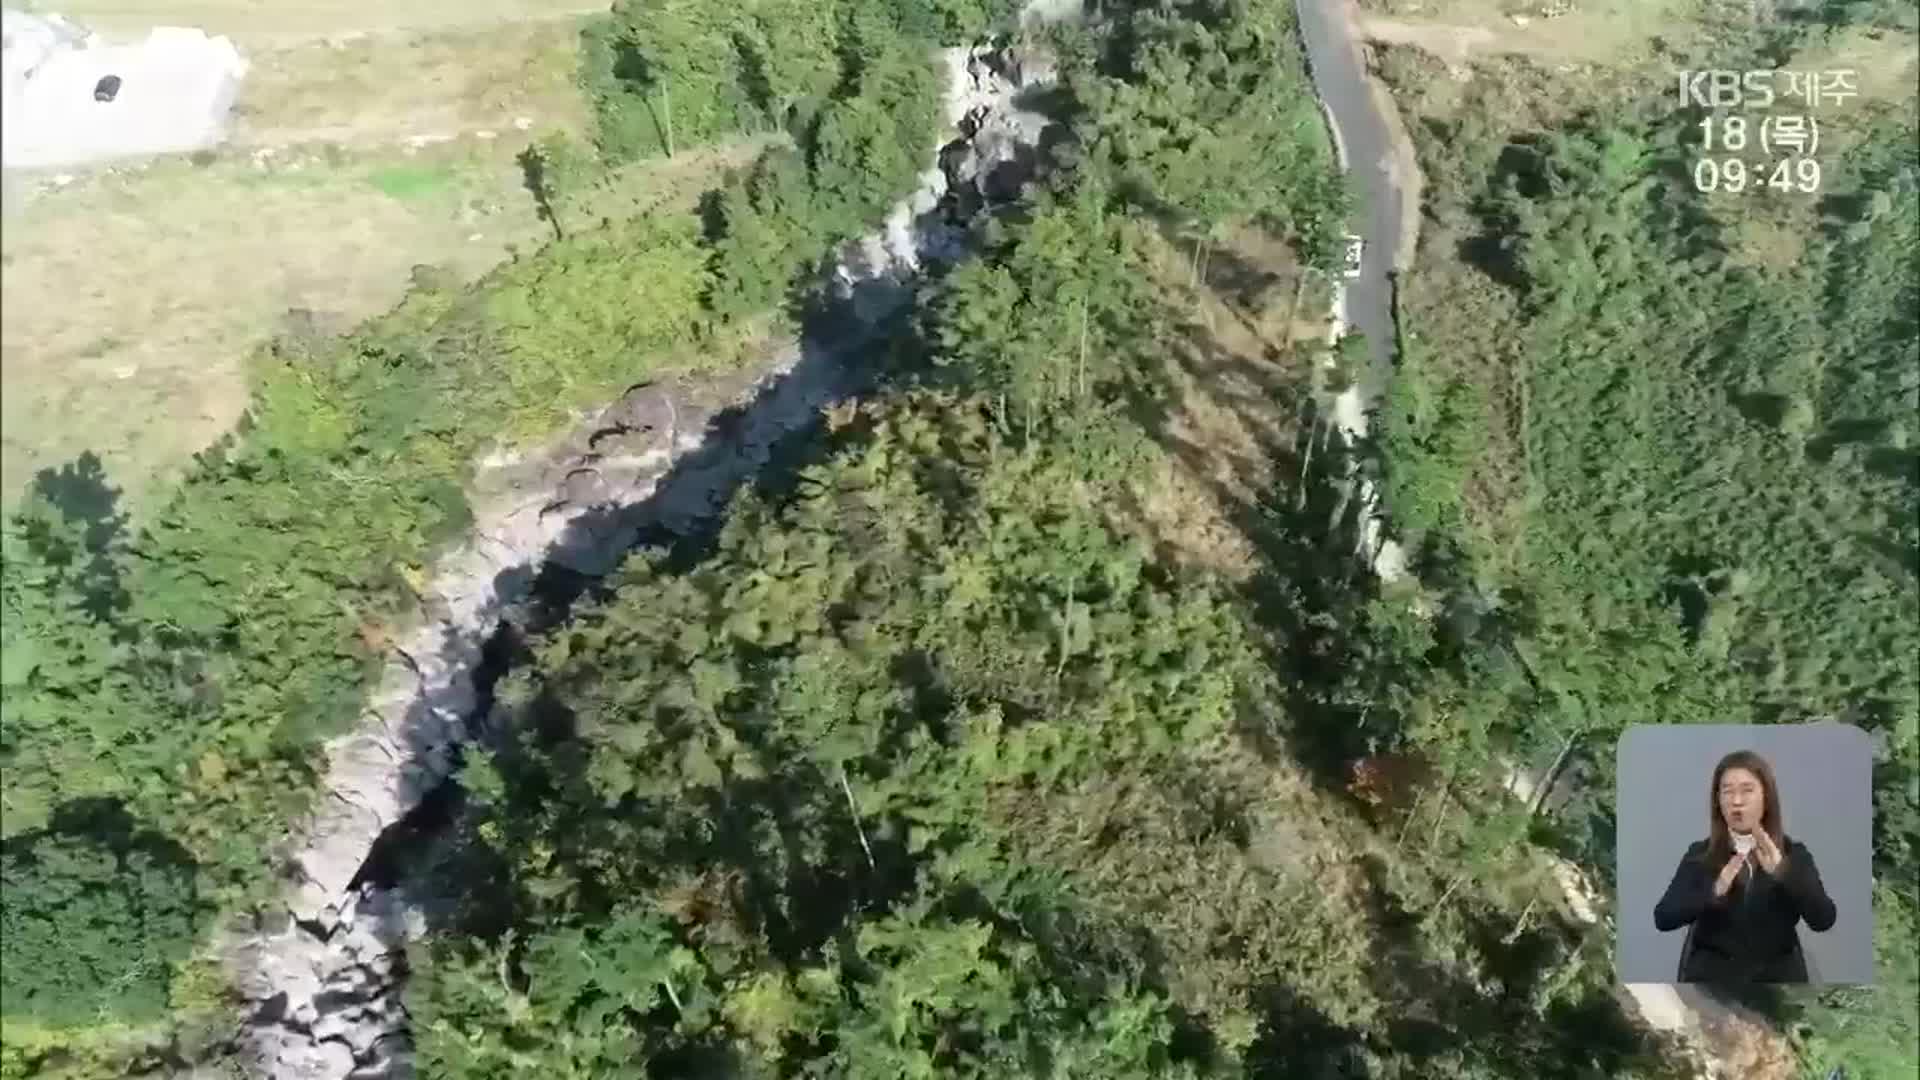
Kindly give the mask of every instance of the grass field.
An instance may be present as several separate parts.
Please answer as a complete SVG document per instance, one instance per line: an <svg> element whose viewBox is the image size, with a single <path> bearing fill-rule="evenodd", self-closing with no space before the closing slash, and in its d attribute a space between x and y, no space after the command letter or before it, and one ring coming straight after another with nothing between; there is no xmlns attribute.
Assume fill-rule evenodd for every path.
<svg viewBox="0 0 1920 1080"><path fill-rule="evenodd" d="M321 326L347 326L397 301L417 264L442 264L469 279L550 236L527 192L515 155L537 134L583 131L585 112L574 83L577 20L388 34L254 50L230 141L215 151L92 170L10 174L0 252L6 271L0 338L0 499L11 503L34 473L90 449L101 454L133 505L232 424L246 402L245 357L288 322L289 309L312 311ZM745 142L630 169L570 210L585 221L697 196L723 167L745 161L758 144ZM508 15L559 5L481 3L472 10ZM376 10L372 4L318 4L300 14ZM262 5L211 1L198 7L241 15ZM80 5L66 10L99 9L159 10L159 4Z"/></svg>
<svg viewBox="0 0 1920 1080"><path fill-rule="evenodd" d="M414 263L444 263L471 277L504 258L507 243L537 241L541 229L529 200L514 193L518 170L507 162L444 153L395 173L397 166L347 157L258 168L246 157L220 159L204 166L171 159L139 172L98 174L37 198L5 229L6 302L0 337L0 370L4 370L4 494L10 500L34 471L92 448L133 493L186 460L235 421L247 395L242 362L249 348L275 330L289 308L309 308L342 324L376 313L397 298Z"/></svg>
<svg viewBox="0 0 1920 1080"><path fill-rule="evenodd" d="M548 238L505 141L467 140L403 154L283 154L263 168L241 155L200 166L174 159L139 172L99 174L38 198L4 232L6 302L0 337L4 498L12 500L34 472L91 449L101 454L134 503L232 424L246 402L245 359L249 350L286 324L290 308L314 311L321 326L343 327L388 308L401 294L416 263L443 264L469 279ZM600 213L627 213L663 202L690 204L724 167L745 162L758 144L744 143L634 167L582 205L560 209L584 221Z"/></svg>
<svg viewBox="0 0 1920 1080"><path fill-rule="evenodd" d="M248 48L251 68L235 110L230 141L215 151L88 170L10 175L6 226L0 247L6 270L4 316L1 320L0 497L10 501L35 471L91 448L135 496L231 425L246 400L243 358L297 307L342 325L379 312L399 296L415 263L439 263L471 278L544 234L513 158L534 131L578 131L585 117L573 81L578 22L559 18L521 26L493 25ZM328 9L344 18L350 5L278 5L308 18ZM263 5L215 2L204 7L264 17ZM156 15L161 5L96 5ZM183 8L167 18L190 22L195 12Z"/></svg>

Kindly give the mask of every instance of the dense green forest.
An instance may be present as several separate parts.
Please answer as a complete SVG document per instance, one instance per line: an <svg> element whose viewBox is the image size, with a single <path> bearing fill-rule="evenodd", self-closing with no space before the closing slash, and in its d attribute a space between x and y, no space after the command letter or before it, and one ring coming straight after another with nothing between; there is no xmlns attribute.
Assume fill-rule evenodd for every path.
<svg viewBox="0 0 1920 1080"><path fill-rule="evenodd" d="M1563 820L1556 842L1602 873L1611 872L1612 745L1627 724L1846 721L1874 733L1876 989L1781 995L1767 1005L1796 1031L1811 1065L1848 1064L1852 1076L1909 1076L1920 1049L1913 1004L1920 995L1920 849L1920 462L1912 442L1920 412L1920 131L1913 99L1871 105L1829 128L1842 151L1819 198L1800 205L1704 198L1690 182L1692 116L1634 85L1616 86L1601 100L1556 118L1506 105L1493 90L1415 125L1430 185L1429 234L1402 313L1419 338L1406 346L1378 453L1396 525L1419 550L1418 573L1460 615L1408 657L1396 678L1415 705L1368 722L1442 760L1488 739L1531 761L1566 747L1589 768L1588 795ZM1825 31L1796 25L1771 33L1730 31L1713 42L1714 65L1751 50L1758 68ZM1415 104L1423 77L1410 67L1395 82ZM1775 259L1752 254L1755 236L1792 253ZM1467 253L1463 273L1439 269L1455 250ZM1513 76L1520 87L1552 85L1543 73ZM1377 701L1378 685L1352 691Z"/></svg>
<svg viewBox="0 0 1920 1080"><path fill-rule="evenodd" d="M897 75L896 66L926 63L929 43L956 47L978 41L988 29L1010 25L1019 0L902 0L886 5L849 0L748 0L723 4L702 0L617 1L609 15L586 30L582 82L596 119L596 146L608 161L663 155L739 131L817 131L812 140L854 175L861 171L844 151L850 141L866 141L872 153L906 158L916 172L921 166L917 149L927 128L905 128L901 101L870 94L864 107L830 107L856 78L874 84ZM875 138L875 129L895 128L896 140Z"/></svg>
<svg viewBox="0 0 1920 1080"><path fill-rule="evenodd" d="M827 26L832 71L781 147L715 196L732 225L718 234L696 214L652 213L569 234L463 291L426 269L401 307L340 339L280 340L256 359L253 401L241 428L207 453L164 504L133 530L95 458L44 473L5 523L4 602L4 821L6 1074L24 1074L70 1031L112 1031L195 1009L219 1012L217 977L195 967L191 949L216 913L245 907L279 886L271 856L279 836L312 796L320 742L354 722L393 632L419 616L419 577L473 519L463 491L475 460L501 439L537 438L649 374L732 365L764 343L782 315L788 283L804 283L818 258L909 187L932 143L940 85L930 38L887 3L800 6ZM529 152L547 167L537 194L559 200L615 160L550 143ZM771 270L745 218L786 240ZM598 86L607 74L588 67L581 81ZM633 20L624 4L606 22Z"/></svg>
<svg viewBox="0 0 1920 1080"><path fill-rule="evenodd" d="M1404 290L1405 350L1363 467L1378 471L1421 580L1381 594L1332 517L1346 456L1316 422L1272 454L1275 483L1232 517L1256 558L1242 583L1170 558L1138 521L1183 393L1169 366L1228 354L1207 267L1247 230L1290 252L1289 272L1330 268L1349 209L1283 0L1110 3L1086 26L1049 31L1071 136L1024 199L975 225L975 255L928 281L868 357L881 389L791 442L709 531L636 551L554 626L518 637L483 740L463 755L452 822L410 881L439 903L404 992L424 1076L456 1080L534 1076L1680 1078L1685 1068L1621 1009L1608 931L1561 910L1550 856L1610 875L1612 740L1627 723L1840 718L1884 735L1875 775L1880 987L1773 1000L1813 1066L1847 1054L1890 1077L1915 1056L1919 676L1920 502L1913 438L1920 171L1912 113L1888 112L1854 147L1797 260L1769 269L1728 258L1733 226L1689 189L1673 121L1642 100L1537 132L1495 115L1419 130L1442 234L1475 254L1476 295ZM93 459L44 476L4 525L2 1076L118 1076L110 1037L149 1024L230 1026L220 976L197 951L214 919L268 898L275 841L313 795L318 744L357 717L391 633L418 617L417 582L469 524L472 463L500 442L537 439L646 376L736 366L789 333L833 244L870 226L929 159L943 76L934 50L1009 24L1011 0L623 0L586 32L581 85L596 114L593 148L541 143L526 158L535 197L556 203L612 166L742 133L778 133L769 150L689 212L580 223L466 290L424 271L402 306L341 339L283 340L259 356L249 417L135 530ZM1572 807L1535 818L1501 789L1502 762L1565 750L1589 775ZM1311 415L1317 353L1289 337L1263 359L1277 391L1247 407L1279 418ZM1352 798L1349 764L1392 751L1432 775L1414 804ZM1901 25L1886 4L1832 5L1832 21Z"/></svg>
<svg viewBox="0 0 1920 1080"><path fill-rule="evenodd" d="M1156 558L1125 519L1156 456L1166 353L1207 345L1180 283L1155 257L1254 220L1322 259L1344 209L1309 88L1299 73L1285 5L1249 3L1118 14L1061 46L1077 141L1051 188L982 230L982 252L924 290L918 318L891 347L893 390L803 443L708 536L638 553L562 625L531 640L500 689L496 742L467 756L458 829L425 877L462 897L415 960L408 1009L434 1075L1213 1076L1217 1075L1536 1076L1547 1061L1587 1076L1680 1075L1619 1011L1604 940L1534 910L1543 884L1523 844L1525 815L1491 813L1505 832L1446 825L1404 849L1283 761L1321 743L1337 702L1335 603L1345 563L1320 533L1331 498L1322 472L1305 513L1278 492L1259 532L1271 565L1250 594ZM1241 161L1248 199L1214 198L1203 161Z"/></svg>

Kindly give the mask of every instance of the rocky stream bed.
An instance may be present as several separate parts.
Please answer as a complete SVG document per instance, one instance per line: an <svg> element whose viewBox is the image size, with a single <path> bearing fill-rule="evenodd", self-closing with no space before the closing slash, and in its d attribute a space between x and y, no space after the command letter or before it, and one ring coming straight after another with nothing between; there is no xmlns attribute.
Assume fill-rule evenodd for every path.
<svg viewBox="0 0 1920 1080"><path fill-rule="evenodd" d="M479 463L471 494L477 520L466 541L439 563L423 594L428 618L398 643L356 730L327 744L326 781L313 813L289 834L285 901L277 910L224 931L221 946L244 1002L245 1020L227 1050L250 1074L283 1080L396 1080L414 1075L408 1019L402 1004L407 945L426 931L422 905L397 884L406 849L391 839L421 829L464 744L484 721L500 661L488 643L549 567L584 578L606 574L641 537L685 532L714 516L734 489L767 462L778 439L812 422L824 406L858 392L864 381L860 354L882 320L911 298L911 283L928 265L963 254L967 221L985 206L1011 197L1034 171L1047 121L1015 98L1054 77L1045 56L1022 47L995 44L948 51L947 129L917 191L897 205L879 230L843 247L829 273L844 312L756 369L719 381L640 384L540 452L498 453Z"/></svg>

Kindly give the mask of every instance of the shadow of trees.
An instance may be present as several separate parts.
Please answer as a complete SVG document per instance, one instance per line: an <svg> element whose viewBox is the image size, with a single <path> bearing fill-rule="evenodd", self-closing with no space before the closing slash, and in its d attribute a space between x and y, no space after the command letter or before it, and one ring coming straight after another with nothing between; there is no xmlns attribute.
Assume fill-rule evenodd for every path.
<svg viewBox="0 0 1920 1080"><path fill-rule="evenodd" d="M126 534L129 516L120 506L121 489L110 483L103 460L94 451L85 451L71 462L57 468L43 468L36 475L29 489L44 498L69 520L84 523L86 546L92 550L101 550Z"/></svg>
<svg viewBox="0 0 1920 1080"><path fill-rule="evenodd" d="M1372 1080L1376 1077L1366 1033L1335 1024L1313 1003L1286 986L1274 984L1260 994L1261 1029L1246 1053L1246 1076L1262 1080L1288 1078L1304 1080Z"/></svg>
<svg viewBox="0 0 1920 1080"><path fill-rule="evenodd" d="M563 228L554 206L555 194L553 181L550 175L551 167L547 153L538 145L530 145L518 153L515 159L521 170L523 185L535 202L537 216L551 227L556 241L565 240Z"/></svg>
<svg viewBox="0 0 1920 1080"><path fill-rule="evenodd" d="M1169 366L1144 366L1128 395L1129 414L1191 477L1198 478L1256 554L1254 571L1242 589L1269 663L1288 686L1286 731L1277 733L1327 792L1344 795L1345 763L1369 748L1369 729L1353 715L1336 715L1328 707L1329 692L1345 675L1356 614L1378 591L1357 553L1362 509L1349 480L1349 467L1369 469L1373 447L1349 445L1311 385L1311 348L1255 362L1225 346L1215 329L1192 313L1164 305L1155 316L1167 326ZM1253 434L1255 457L1223 460L1218 447L1202 445L1175 430L1175 408L1189 385L1203 388L1209 407L1227 412L1242 430ZM1223 281L1258 297L1270 292L1268 272L1242 262L1224 246L1212 256ZM1227 306L1232 318L1247 319L1252 313ZM1229 371L1243 378L1231 383L1220 376Z"/></svg>
<svg viewBox="0 0 1920 1080"><path fill-rule="evenodd" d="M101 457L88 450L64 465L40 469L29 484L24 501L8 510L24 551L9 553L9 559L23 559L47 567L79 590L83 613L105 622L129 603L114 556L130 542L130 516L121 503L121 489L112 484ZM31 513L29 500L42 500L53 516Z"/></svg>

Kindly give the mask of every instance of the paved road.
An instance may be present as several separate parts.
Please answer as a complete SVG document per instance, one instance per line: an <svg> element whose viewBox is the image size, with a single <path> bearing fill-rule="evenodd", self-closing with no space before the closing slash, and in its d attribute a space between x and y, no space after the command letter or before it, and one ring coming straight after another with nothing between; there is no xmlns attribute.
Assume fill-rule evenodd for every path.
<svg viewBox="0 0 1920 1080"><path fill-rule="evenodd" d="M1402 245L1403 224L1405 184L1417 181L1395 169L1397 122L1383 111L1392 107L1391 99L1369 86L1350 0L1295 0L1315 88L1332 121L1347 171L1353 176L1360 201L1355 223L1366 242L1360 277L1344 284L1344 322L1367 336L1373 363L1337 405L1342 425L1357 434L1366 431L1364 412L1384 389L1392 369L1394 350L1391 277ZM1694 987L1659 984L1630 984L1622 988L1635 1009L1656 1029L1679 1032L1710 1061L1731 1058L1723 1043L1772 1037L1763 1024ZM1400 573L1398 547L1390 542L1375 561L1375 571L1388 579ZM1569 904L1577 911L1585 902L1569 888ZM1363 484L1361 496L1371 508L1373 492ZM1567 870L1578 880L1580 872L1568 863Z"/></svg>
<svg viewBox="0 0 1920 1080"><path fill-rule="evenodd" d="M1395 342L1391 276L1403 237L1403 179L1395 169L1397 123L1389 114L1392 100L1369 85L1356 35L1350 0L1295 0L1310 70L1345 170L1353 177L1359 203L1353 226L1365 240L1360 275L1336 290L1334 336L1358 330L1368 342L1371 361L1332 404L1334 418L1349 440L1363 439L1368 432L1368 411L1384 392L1392 375ZM1384 583L1404 575L1405 554L1398 543L1386 538L1372 481L1354 476L1360 501L1358 549Z"/></svg>
<svg viewBox="0 0 1920 1080"><path fill-rule="evenodd" d="M1356 223L1366 243L1360 277L1345 284L1345 322L1367 336L1375 363L1360 381L1366 398L1377 397L1391 368L1394 340L1390 276L1403 227L1401 184L1394 170L1394 127L1369 87L1350 12L1350 0L1295 0L1312 76L1321 101L1328 109L1360 200Z"/></svg>

